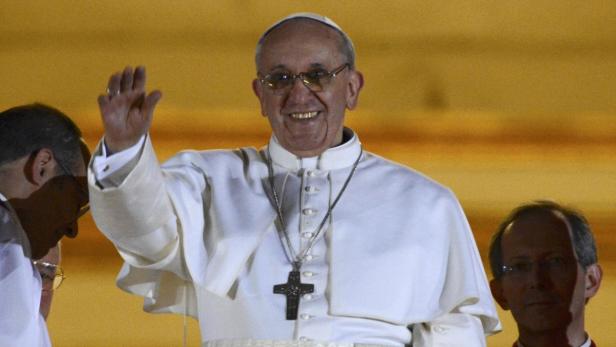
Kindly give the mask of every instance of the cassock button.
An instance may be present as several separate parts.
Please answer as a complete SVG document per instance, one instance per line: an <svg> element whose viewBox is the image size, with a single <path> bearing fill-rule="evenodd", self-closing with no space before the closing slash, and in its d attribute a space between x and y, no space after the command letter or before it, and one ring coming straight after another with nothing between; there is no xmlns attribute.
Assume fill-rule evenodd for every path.
<svg viewBox="0 0 616 347"><path fill-rule="evenodd" d="M300 317L302 320L309 320L311 317L311 315L307 314L301 314Z"/></svg>
<svg viewBox="0 0 616 347"><path fill-rule="evenodd" d="M308 300L312 300L314 296L311 294L304 294L303 297L303 299Z"/></svg>
<svg viewBox="0 0 616 347"><path fill-rule="evenodd" d="M314 193L318 191L319 189L317 187L313 186L307 186L304 188L307 193Z"/></svg>
<svg viewBox="0 0 616 347"><path fill-rule="evenodd" d="M314 258L315 257L311 254L307 254L304 258L304 260L309 261L313 260Z"/></svg>
<svg viewBox="0 0 616 347"><path fill-rule="evenodd" d="M316 210L311 208L306 208L302 210L302 212L303 214L308 216L312 215L316 213Z"/></svg>
<svg viewBox="0 0 616 347"><path fill-rule="evenodd" d="M304 271L303 274L303 276L308 277L313 277L311 276L316 275L312 272L308 271Z"/></svg>
<svg viewBox="0 0 616 347"><path fill-rule="evenodd" d="M301 234L302 238L308 239L312 237L313 237L314 233L312 232L302 232Z"/></svg>
<svg viewBox="0 0 616 347"><path fill-rule="evenodd" d="M306 172L307 176L311 177L315 177L316 176L316 172L312 170L309 170Z"/></svg>

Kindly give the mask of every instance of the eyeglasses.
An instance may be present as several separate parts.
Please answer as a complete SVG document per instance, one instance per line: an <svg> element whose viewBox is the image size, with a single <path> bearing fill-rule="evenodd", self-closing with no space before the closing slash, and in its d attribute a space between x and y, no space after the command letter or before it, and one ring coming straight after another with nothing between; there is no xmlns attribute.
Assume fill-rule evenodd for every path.
<svg viewBox="0 0 616 347"><path fill-rule="evenodd" d="M261 83L269 88L276 94L283 94L291 87L296 79L299 79L309 90L316 92L320 92L340 73L346 68L350 68L350 64L346 63L330 72L321 68L315 69L297 74L293 74L289 72L277 72L269 74L259 79Z"/></svg>
<svg viewBox="0 0 616 347"><path fill-rule="evenodd" d="M521 277L527 277L533 270L535 266L546 273L554 275L558 275L563 273L569 269L570 265L575 263L575 260L558 256L550 257L536 262L525 260L517 261L509 265L503 265L501 269L503 276L520 278Z"/></svg>
<svg viewBox="0 0 616 347"><path fill-rule="evenodd" d="M85 204L79 207L79 211L78 211L76 219L78 219L84 215L88 212L90 208L89 203L89 194L87 190L84 190L83 186L73 174L62 164L60 160L56 160L59 166L65 175L71 177L71 178L78 188L80 196L80 201L85 201Z"/></svg>
<svg viewBox="0 0 616 347"><path fill-rule="evenodd" d="M43 288L48 290L50 289L55 290L59 288L65 278L64 272L62 268L58 265L47 262L37 261L33 261L33 263L36 267L41 277L43 284Z"/></svg>

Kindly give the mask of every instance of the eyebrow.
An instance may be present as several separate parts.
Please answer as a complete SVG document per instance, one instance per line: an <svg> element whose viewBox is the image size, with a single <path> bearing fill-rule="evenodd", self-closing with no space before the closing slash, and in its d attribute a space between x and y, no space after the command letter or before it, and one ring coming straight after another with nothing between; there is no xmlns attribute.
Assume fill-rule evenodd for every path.
<svg viewBox="0 0 616 347"><path fill-rule="evenodd" d="M566 252L565 252L561 250L553 250L539 254L537 258L541 259L547 257L556 255L565 257L567 256ZM531 257L527 255L517 255L510 258L509 261L522 260L531 260Z"/></svg>
<svg viewBox="0 0 616 347"><path fill-rule="evenodd" d="M282 64L277 64L279 65L276 65L269 70L267 71L274 71L278 69L290 70L286 65ZM311 63L310 66L311 69L318 68L325 68L325 65L321 63Z"/></svg>

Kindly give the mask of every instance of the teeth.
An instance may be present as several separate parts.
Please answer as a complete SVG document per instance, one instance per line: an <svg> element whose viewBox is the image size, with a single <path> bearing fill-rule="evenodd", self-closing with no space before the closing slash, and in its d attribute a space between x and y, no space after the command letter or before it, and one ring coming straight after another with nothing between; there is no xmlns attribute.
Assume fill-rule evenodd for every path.
<svg viewBox="0 0 616 347"><path fill-rule="evenodd" d="M290 114L292 118L297 119L309 119L314 117L319 113L315 111L312 112L298 113L292 113Z"/></svg>

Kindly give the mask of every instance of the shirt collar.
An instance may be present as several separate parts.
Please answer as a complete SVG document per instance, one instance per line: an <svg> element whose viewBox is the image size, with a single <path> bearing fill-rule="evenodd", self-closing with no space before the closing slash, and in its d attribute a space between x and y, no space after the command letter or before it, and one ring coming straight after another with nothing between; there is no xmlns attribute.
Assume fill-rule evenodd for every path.
<svg viewBox="0 0 616 347"><path fill-rule="evenodd" d="M318 156L301 158L288 151L278 143L278 141L273 135L270 140L268 147L269 155L274 163L289 170L298 171L302 169L323 170L327 171L345 168L353 165L361 151L361 144L355 133L350 128L344 128L345 134L351 138L345 142L335 147L329 148Z"/></svg>
<svg viewBox="0 0 616 347"><path fill-rule="evenodd" d="M9 211L13 212L11 207L10 206L9 202L8 204L8 200L1 192L0 194L0 206L2 206L6 207Z"/></svg>

